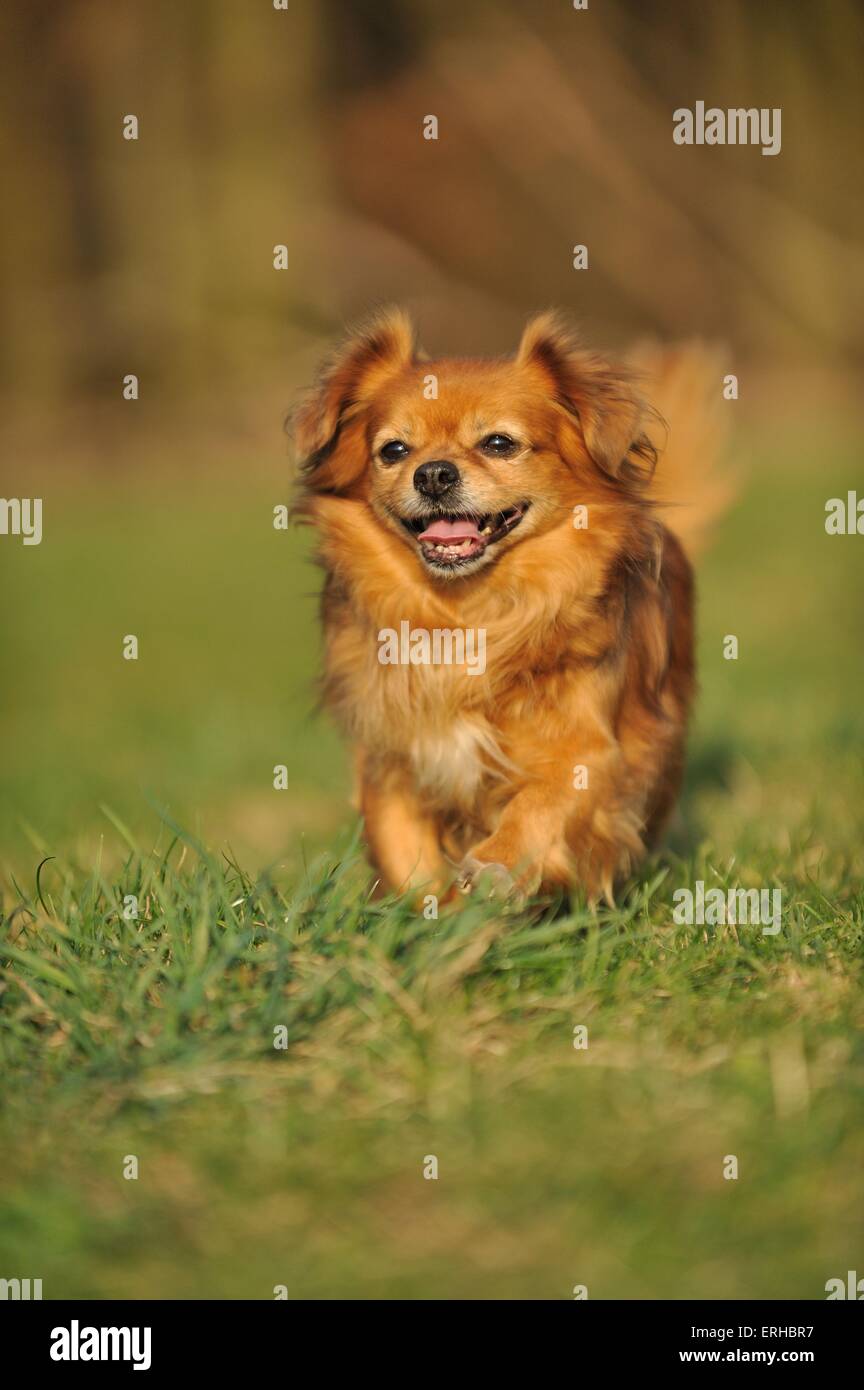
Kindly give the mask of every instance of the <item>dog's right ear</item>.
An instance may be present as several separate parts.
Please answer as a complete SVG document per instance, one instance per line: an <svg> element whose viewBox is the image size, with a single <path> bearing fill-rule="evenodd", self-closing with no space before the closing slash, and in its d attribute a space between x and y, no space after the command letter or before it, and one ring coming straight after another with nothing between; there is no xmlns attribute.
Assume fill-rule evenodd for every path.
<svg viewBox="0 0 864 1390"><path fill-rule="evenodd" d="M306 486L313 491L343 492L358 478L365 464L365 452L355 430L353 439L346 439L347 428L385 381L411 364L415 354L415 337L410 318L398 308L382 312L347 338L322 371L318 382L291 420L298 458Z"/></svg>

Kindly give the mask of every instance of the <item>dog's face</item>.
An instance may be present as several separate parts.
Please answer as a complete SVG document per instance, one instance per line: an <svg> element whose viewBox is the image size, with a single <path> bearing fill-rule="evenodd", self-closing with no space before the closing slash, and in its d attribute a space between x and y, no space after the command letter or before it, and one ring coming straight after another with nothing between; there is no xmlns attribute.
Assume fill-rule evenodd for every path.
<svg viewBox="0 0 864 1390"><path fill-rule="evenodd" d="M639 473L641 405L624 377L580 349L549 315L530 322L515 358L490 361L451 359L417 361L410 327L402 315L390 315L350 341L299 415L297 432L309 488L364 499L382 525L415 553L424 570L437 581L467 577L494 563L511 548L565 520L574 505L634 484Z"/></svg>
<svg viewBox="0 0 864 1390"><path fill-rule="evenodd" d="M564 494L568 479L558 452L559 419L539 378L516 363L464 363L444 361L411 366L379 392L369 406L366 430L368 453L368 500L377 517L414 549L427 570L437 578L463 577L493 562L502 552L560 518L568 503Z"/></svg>

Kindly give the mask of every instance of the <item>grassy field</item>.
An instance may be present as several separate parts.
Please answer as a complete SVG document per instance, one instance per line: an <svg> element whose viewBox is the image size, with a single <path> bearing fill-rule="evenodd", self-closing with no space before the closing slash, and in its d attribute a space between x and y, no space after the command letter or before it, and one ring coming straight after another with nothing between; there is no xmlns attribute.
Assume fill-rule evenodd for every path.
<svg viewBox="0 0 864 1390"><path fill-rule="evenodd" d="M824 535L824 502L857 484L853 445L821 434L748 440L750 482L701 569L701 698L685 795L668 843L611 911L571 910L537 920L485 904L428 922L397 902L372 904L347 799L346 759L335 735L311 709L316 654L315 579L302 536L272 530L270 514L286 490L244 459L230 478L177 467L137 484L119 475L45 483L45 539L38 549L2 543L6 671L2 699L3 938L0 947L0 1040L4 1106L0 1129L0 1275L43 1278L45 1297L269 1297L282 1285L290 1297L567 1298L582 1284L592 1298L822 1298L826 1280L861 1266L864 1231L864 998L862 994L862 538ZM783 889L783 930L675 925L671 893L700 879L712 884ZM122 660L122 637L139 636L139 661ZM288 766L290 790L272 789L274 764ZM725 635L739 637L738 661L723 660ZM588 1027L588 1048L573 1048L575 1026ZM737 1156L738 1180L724 1179L726 1156ZM438 1158L438 1180L423 1178L429 1155Z"/></svg>

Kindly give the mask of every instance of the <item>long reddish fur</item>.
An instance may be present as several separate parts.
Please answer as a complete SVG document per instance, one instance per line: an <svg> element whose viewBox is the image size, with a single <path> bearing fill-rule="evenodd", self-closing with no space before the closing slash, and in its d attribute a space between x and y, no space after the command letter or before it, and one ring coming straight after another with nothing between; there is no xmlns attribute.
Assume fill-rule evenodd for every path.
<svg viewBox="0 0 864 1390"><path fill-rule="evenodd" d="M641 354L640 367L654 403L674 412L665 421L646 404L636 375L584 350L554 315L530 321L516 355L495 361L419 358L408 319L393 311L350 337L325 370L295 419L302 480L298 512L319 530L319 556L326 574L323 598L325 700L355 747L359 803L371 860L383 888L446 893L484 883L486 865L497 883L519 890L580 886L592 898L611 893L659 836L678 795L694 688L693 585L690 561L668 520L685 535L699 533L726 498L714 465L722 431L708 401L721 390L716 361L700 349ZM381 521L382 489L408 486L373 474L369 444L377 423L394 412L419 409L432 438L453 438L470 412L517 413L538 444L533 479L549 515L541 530L508 541L495 562L465 580L445 583L428 574L414 548ZM468 677L461 667L380 665L378 634L407 620L413 628L484 628L487 642L485 673ZM461 467L481 491L497 486L463 448ZM446 384L438 401L425 401L421 385L430 371ZM588 506L589 528L574 531L573 508ZM574 789L574 768L588 768L588 787ZM459 756L474 763L460 780Z"/></svg>

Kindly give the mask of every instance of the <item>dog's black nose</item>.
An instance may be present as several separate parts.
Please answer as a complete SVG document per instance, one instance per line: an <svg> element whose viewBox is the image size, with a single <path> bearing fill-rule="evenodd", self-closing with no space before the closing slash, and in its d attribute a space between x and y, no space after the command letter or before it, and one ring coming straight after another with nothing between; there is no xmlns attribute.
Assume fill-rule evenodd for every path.
<svg viewBox="0 0 864 1390"><path fill-rule="evenodd" d="M429 498L437 499L460 482L460 475L456 466L448 461L436 460L424 463L417 468L413 476L413 483L416 490Z"/></svg>

